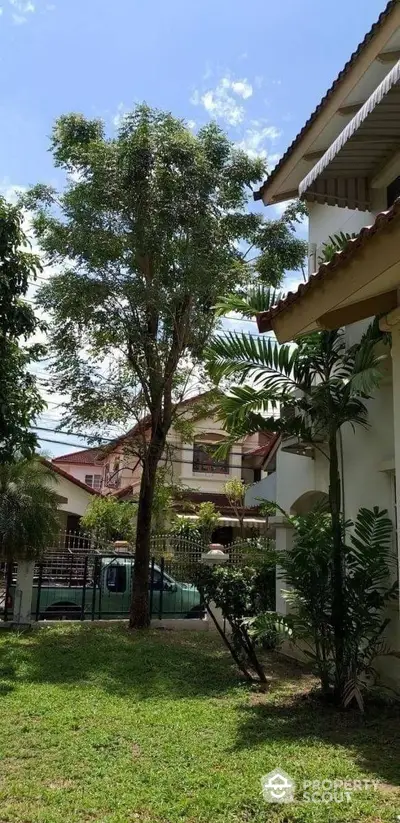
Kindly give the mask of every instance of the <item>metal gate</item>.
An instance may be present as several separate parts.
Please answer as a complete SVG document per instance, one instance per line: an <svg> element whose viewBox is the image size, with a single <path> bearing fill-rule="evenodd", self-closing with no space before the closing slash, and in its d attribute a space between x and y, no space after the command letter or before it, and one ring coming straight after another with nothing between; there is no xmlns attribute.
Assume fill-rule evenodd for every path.
<svg viewBox="0 0 400 823"><path fill-rule="evenodd" d="M42 561L36 565L32 598L32 617L35 621L62 619L89 620L127 618L130 612L134 557L133 552L116 550L95 543L89 538L82 535L69 535L63 541L63 548L47 552ZM200 595L194 583L196 570L206 546L186 538L166 534L154 536L151 542L152 557L149 567L149 598L150 614L152 618L199 618L205 614Z"/></svg>
<svg viewBox="0 0 400 823"><path fill-rule="evenodd" d="M32 619L36 621L62 619L89 620L127 618L130 612L134 556L130 551L112 550L112 546L95 543L92 538L78 533L60 534L58 545L53 547L35 567L32 595ZM151 561L149 567L149 605L151 618L199 618L205 614L200 595L194 583L202 554L210 548L202 543L184 536L169 533L153 536L151 542ZM0 569L0 612L5 621L11 619L16 579L16 566L1 564ZM231 565L254 565L254 545L247 540L224 547ZM256 553L260 559L260 549L256 547Z"/></svg>

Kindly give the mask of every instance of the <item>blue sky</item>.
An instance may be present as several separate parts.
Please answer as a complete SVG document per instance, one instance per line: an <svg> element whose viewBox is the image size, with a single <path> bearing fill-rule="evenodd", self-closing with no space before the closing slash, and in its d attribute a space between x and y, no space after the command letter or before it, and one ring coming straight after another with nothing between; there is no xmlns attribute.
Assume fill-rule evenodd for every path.
<svg viewBox="0 0 400 823"><path fill-rule="evenodd" d="M289 144L383 8L385 0L278 0L252 0L251 4L238 0L63 0L0 0L0 122L0 189L8 195L15 186L24 187L39 181L57 183L59 177L52 165L48 139L54 119L63 112L76 111L105 119L111 131L122 114L140 100L189 120L194 129L214 116L234 140L252 152L263 153L272 165ZM43 443L43 447L54 454L67 451L69 447ZM55 416L50 407L47 420L50 425Z"/></svg>

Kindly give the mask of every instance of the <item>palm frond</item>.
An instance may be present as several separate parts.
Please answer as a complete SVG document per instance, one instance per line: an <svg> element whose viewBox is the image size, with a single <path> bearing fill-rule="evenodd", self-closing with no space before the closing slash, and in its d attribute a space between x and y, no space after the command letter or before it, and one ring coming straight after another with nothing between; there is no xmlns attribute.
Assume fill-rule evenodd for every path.
<svg viewBox="0 0 400 823"><path fill-rule="evenodd" d="M377 356L376 351L376 341L372 339L365 342L362 346L358 346L354 356L354 360L352 373L349 379L350 391L351 395L360 394L365 397L369 397L374 389L378 387L382 378L382 372L381 367L382 361L386 359L386 355Z"/></svg>
<svg viewBox="0 0 400 823"><path fill-rule="evenodd" d="M217 315L221 316L225 315L229 312L234 312L248 318L254 318L257 314L268 310L278 303L283 296L283 292L259 283L256 287L250 288L245 292L232 293L223 298L216 304L215 309Z"/></svg>
<svg viewBox="0 0 400 823"><path fill-rule="evenodd" d="M242 382L251 374L254 383L262 383L264 388L273 391L287 391L299 387L299 365L298 348L287 345L280 346L277 342L268 337L255 338L245 333L230 333L223 337L214 337L206 351L207 367L214 380L218 381L225 377L234 377Z"/></svg>
<svg viewBox="0 0 400 823"><path fill-rule="evenodd" d="M54 474L44 463L37 459L0 464L0 556L11 559L26 558L36 558L50 543L59 530L58 507L58 496L52 485L55 481Z"/></svg>

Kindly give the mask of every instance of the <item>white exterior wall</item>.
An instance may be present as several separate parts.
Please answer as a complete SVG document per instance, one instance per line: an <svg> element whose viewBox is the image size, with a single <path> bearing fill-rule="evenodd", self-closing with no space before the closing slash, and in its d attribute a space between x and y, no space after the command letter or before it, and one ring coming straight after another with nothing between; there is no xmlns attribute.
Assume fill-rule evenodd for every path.
<svg viewBox="0 0 400 823"><path fill-rule="evenodd" d="M58 464L56 460L52 461L63 470L70 474L78 480L83 483L85 483L85 475L100 475L103 479L103 465L86 465L70 463L62 463Z"/></svg>
<svg viewBox="0 0 400 823"><path fill-rule="evenodd" d="M393 524L393 549L397 550L394 470L395 466L395 446L393 399L393 385L390 352L387 348L387 360L385 364L383 381L371 400L367 401L368 413L368 428L357 426L354 432L351 426L343 426L341 434L341 443L343 466L342 479L344 499L344 517L353 521L361 507L386 509ZM286 454L279 449L277 457L277 470L276 501L286 511L294 511L299 500L311 490L328 492L328 463L318 452L313 460L301 456ZM374 212L370 213L317 204L309 205L309 235L310 251L328 241L330 236L339 232L359 232L362 227L372 223L377 213L385 208L385 190L374 192ZM391 622L387 634L388 644L395 649L400 649L399 603L395 603L387 609ZM398 683L400 675L400 663L392 658L381 658L376 664L386 682ZM280 525L276 529L276 546L278 550L290 549L292 542L292 531ZM346 328L346 343L350 346L357 342L370 321L363 321ZM280 593L285 584L277 580L276 592L278 612L286 613L286 604ZM398 350L400 360L400 342Z"/></svg>
<svg viewBox="0 0 400 823"><path fill-rule="evenodd" d="M275 471L255 483L253 483L247 491L245 497L245 505L249 507L256 507L260 505L260 501L271 501L275 502L277 498L277 472Z"/></svg>
<svg viewBox="0 0 400 823"><path fill-rule="evenodd" d="M68 502L59 504L59 511L68 514L72 514L82 516L91 500L93 499L93 495L66 479L55 473L53 486L57 494L62 498L66 498ZM66 522L65 517L62 518Z"/></svg>
<svg viewBox="0 0 400 823"><path fill-rule="evenodd" d="M394 518L393 477L383 469L393 464L394 456L393 411L391 372L390 367L382 385L368 405L368 430L358 426L354 433L350 426L342 428L345 518L355 519L360 506L371 507L375 505L388 509L389 515ZM309 245L316 244L317 249L333 235L341 231L351 233L360 231L363 226L371 224L379 211L385 207L385 189L374 191L373 212L365 212L313 203L309 207ZM351 346L358 341L369 322L364 321L346 328L346 343ZM295 482L294 467L291 471L290 486Z"/></svg>

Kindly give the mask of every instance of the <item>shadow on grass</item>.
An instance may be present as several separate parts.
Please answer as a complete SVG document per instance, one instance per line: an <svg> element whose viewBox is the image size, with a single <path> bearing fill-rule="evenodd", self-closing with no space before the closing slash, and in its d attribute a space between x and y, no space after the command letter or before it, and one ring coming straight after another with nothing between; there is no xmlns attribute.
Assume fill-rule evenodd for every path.
<svg viewBox="0 0 400 823"><path fill-rule="evenodd" d="M3 669L13 665L17 682L47 683L68 686L90 684L114 694L128 695L135 699L166 698L221 695L238 685L238 676L216 635L206 632L152 630L132 633L124 626L112 625L95 626L88 624L69 624L62 628L42 627L20 637L9 634L0 654ZM12 687L13 675L7 685Z"/></svg>
<svg viewBox="0 0 400 823"><path fill-rule="evenodd" d="M321 743L338 749L342 748L349 749L360 768L391 786L398 787L400 782L400 706L370 706L365 716L355 711L339 711L306 694L292 696L274 701L274 693L265 700L241 707L236 748L241 750L248 749L261 745L268 739L276 744L282 744L282 750L288 744L295 742L300 746L312 746Z"/></svg>
<svg viewBox="0 0 400 823"><path fill-rule="evenodd" d="M353 712L339 712L310 697L309 692L314 680L303 668L271 656L268 665L271 690L268 694L253 693L244 685L217 635L211 632L184 632L153 630L142 633L131 633L124 625L109 625L72 624L59 627L42 628L19 636L11 634L2 639L0 654L0 680L4 680L4 693L23 684L58 685L64 688L98 688L114 695L127 697L131 702L142 700L168 701L195 697L235 699L237 708L237 737L235 749L241 751L269 743L284 747L294 743L300 748L314 747L317 754L319 744L350 750L352 758L366 772L393 786L398 786L400 773L400 708L371 707L365 717ZM242 699L237 689L241 682L243 686Z"/></svg>

